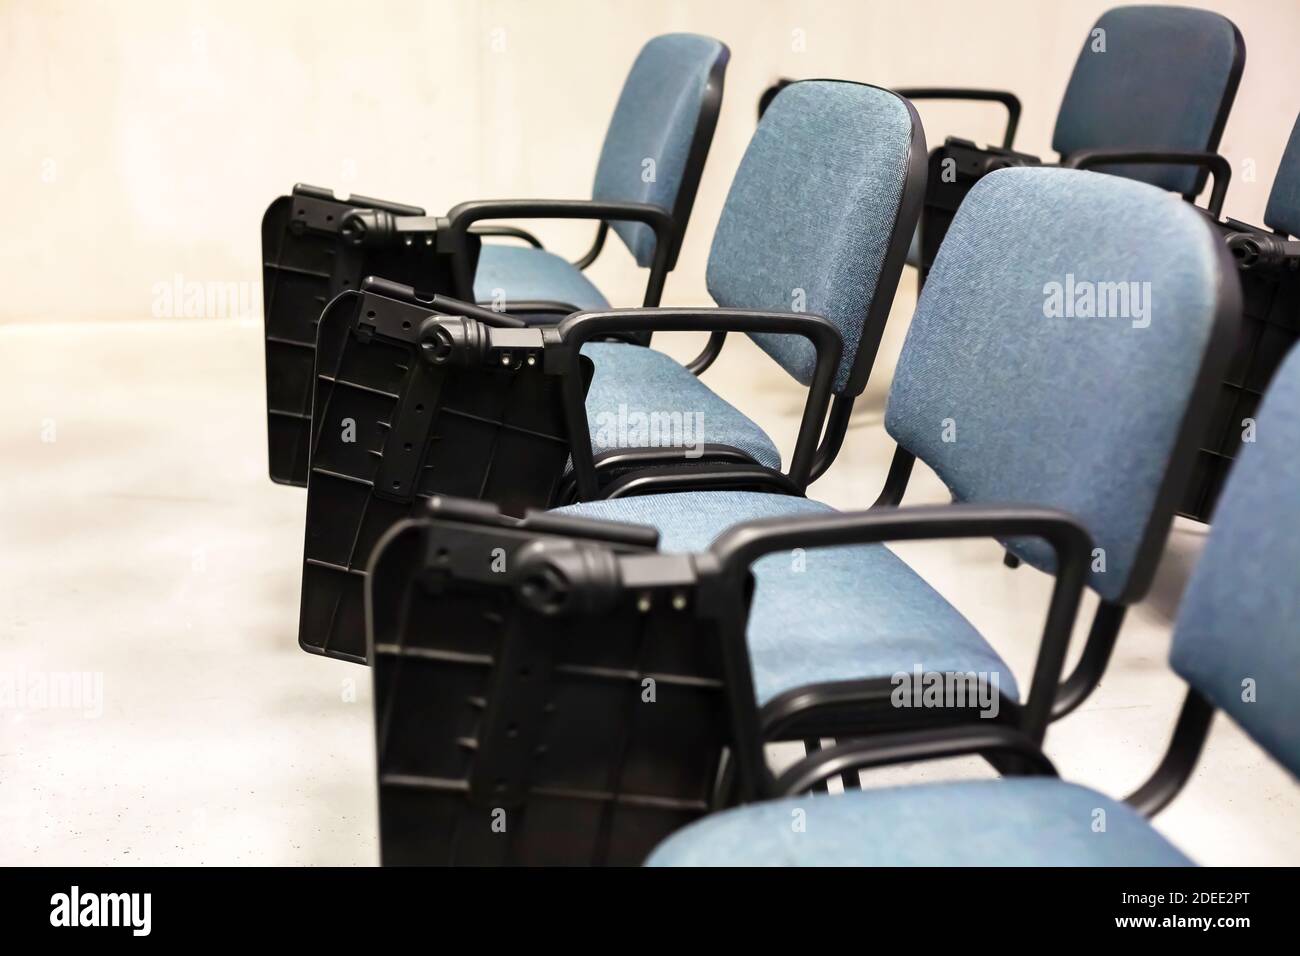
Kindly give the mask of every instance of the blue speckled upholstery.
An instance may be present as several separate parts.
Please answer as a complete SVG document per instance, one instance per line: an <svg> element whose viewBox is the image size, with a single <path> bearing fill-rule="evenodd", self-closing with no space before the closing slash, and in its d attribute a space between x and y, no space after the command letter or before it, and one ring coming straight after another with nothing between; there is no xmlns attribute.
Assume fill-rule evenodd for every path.
<svg viewBox="0 0 1300 956"><path fill-rule="evenodd" d="M839 332L845 345L835 382L836 392L845 388L874 296L894 291L877 288L907 177L914 122L906 102L891 92L860 84L830 81L802 81L782 89L764 115L735 175L713 241L707 269L708 291L720 306L775 311L804 311L826 317ZM812 345L801 336L754 334L753 339L803 384L810 383L816 359Z"/></svg>
<svg viewBox="0 0 1300 956"><path fill-rule="evenodd" d="M576 309L596 310L609 308L609 304L598 288L591 283L581 271L559 256L544 250L530 247L483 243L474 282L475 301L494 304L501 311L510 311L512 303L535 302L557 302L572 306Z"/></svg>
<svg viewBox="0 0 1300 956"><path fill-rule="evenodd" d="M920 667L923 671L995 674L1000 691L1015 700L1018 690L1011 671L971 624L907 565L883 545L814 549L796 557L784 554L767 556L755 565L756 587L748 633L756 693L761 704L793 688L824 681L893 676ZM808 499L770 494L719 491L654 495L583 503L557 510L565 513L657 527L661 533L661 549L674 552L702 551L725 529L737 523L773 516L827 512L833 508Z"/></svg>
<svg viewBox="0 0 1300 956"><path fill-rule="evenodd" d="M678 431L684 444L726 444L745 452L758 463L777 470L781 468L781 455L769 437L740 411L721 398L678 362L658 350L630 344L592 342L584 345L582 352L593 360L595 373L585 402L594 453L599 453L637 441L637 416L655 413L661 445L675 445ZM678 415L682 423L679 429L672 415Z"/></svg>
<svg viewBox="0 0 1300 956"><path fill-rule="evenodd" d="M1193 206L1151 186L1103 174L1052 168L998 170L980 181L960 206L923 291L895 372L885 422L891 436L933 468L959 501L1032 504L1061 509L1080 518L1105 554L1090 583L1103 597L1115 599L1125 592L1216 321L1220 286L1225 280L1220 237ZM1087 287L1107 302L1105 311L1129 313L1107 317L1070 316L1052 301L1080 303ZM1040 542L1016 542L1012 549L1039 568L1051 569L1051 552ZM1107 294L1103 283L1123 283L1129 301Z"/></svg>
<svg viewBox="0 0 1300 956"><path fill-rule="evenodd" d="M649 203L673 212L702 109L708 77L718 60L727 58L727 47L713 38L690 34L671 34L653 38L642 49L627 78L611 120L597 168L592 197L598 200ZM616 222L611 225L643 268L652 265L655 237L648 225L631 222Z"/></svg>
<svg viewBox="0 0 1300 956"><path fill-rule="evenodd" d="M1064 157L1079 150L1105 148L1203 150L1216 148L1215 125L1231 84L1239 37L1234 24L1219 14L1193 8L1161 6L1127 6L1109 10L1098 20L1080 52L1058 114L1052 145ZM1107 171L1185 194L1194 189L1199 172L1187 166L1129 166L1104 167ZM1105 52L1094 48L1096 30L1104 31Z"/></svg>
<svg viewBox="0 0 1300 956"><path fill-rule="evenodd" d="M646 863L654 866L1186 866L1191 862L1132 809L1099 793L1052 778L1017 778L991 781L969 781L854 791L842 796L802 797L758 803L710 816L675 833L654 851ZM1103 818L1105 830L1093 828Z"/></svg>
<svg viewBox="0 0 1300 956"><path fill-rule="evenodd" d="M1274 377L1256 418L1255 441L1243 445L1216 507L1209 538L1185 593L1175 629L1171 661L1175 670L1239 723L1294 773L1300 776L1300 350L1294 349Z"/></svg>

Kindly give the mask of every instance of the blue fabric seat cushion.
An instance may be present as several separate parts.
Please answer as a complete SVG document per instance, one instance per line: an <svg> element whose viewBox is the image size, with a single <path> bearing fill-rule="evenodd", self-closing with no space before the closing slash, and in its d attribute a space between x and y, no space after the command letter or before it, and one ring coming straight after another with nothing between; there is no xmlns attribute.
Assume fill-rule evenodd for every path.
<svg viewBox="0 0 1300 956"><path fill-rule="evenodd" d="M759 464L780 470L781 455L767 434L740 411L715 394L685 367L665 353L646 347L621 343L595 342L585 344L581 351L595 363L595 373L587 395L586 408L594 453L622 447L696 447L701 444L725 444L745 452Z"/></svg>
<svg viewBox="0 0 1300 956"><path fill-rule="evenodd" d="M503 311L510 311L511 303L546 301L571 305L577 310L607 309L610 305L601 292L574 265L557 255L534 247L484 243L481 249L474 285L474 296L477 302L491 303L504 295Z"/></svg>
<svg viewBox="0 0 1300 956"><path fill-rule="evenodd" d="M1015 700L1018 694L1011 670L968 621L893 552L881 544L809 550L803 554L778 553L763 558L755 564L756 589L750 614L748 635L756 693L760 706L783 692L812 683L865 678L890 678L901 672L957 672L996 675L998 690ZM835 510L824 504L803 498L773 494L721 491L665 494L584 503L559 509L566 513L657 527L662 551L689 552L704 550L726 528L742 522L774 516L823 513Z"/></svg>
<svg viewBox="0 0 1300 956"><path fill-rule="evenodd" d="M1186 866L1191 862L1130 807L1092 790L1051 777L1023 777L998 780L967 781L852 791L842 796L798 797L752 804L708 817L684 828L659 845L646 862L652 866ZM804 811L802 833L793 826L796 810Z"/></svg>

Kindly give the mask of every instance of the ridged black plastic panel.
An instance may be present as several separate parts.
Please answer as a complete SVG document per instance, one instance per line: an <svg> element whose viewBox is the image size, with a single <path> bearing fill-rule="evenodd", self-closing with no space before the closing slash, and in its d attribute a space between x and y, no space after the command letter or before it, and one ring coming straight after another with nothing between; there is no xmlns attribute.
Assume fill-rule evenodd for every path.
<svg viewBox="0 0 1300 956"><path fill-rule="evenodd" d="M435 366L420 356L414 332L430 310L367 294L353 294L338 298L321 318L315 396L298 643L306 650L357 662L365 661L365 635L362 604L366 568L375 542L396 521L419 511L423 502L435 494L490 500L512 515L551 505L570 456L559 377L544 373L542 364ZM367 330L374 309L382 309L391 328L410 327L406 340ZM584 359L581 364L589 383L592 364Z"/></svg>
<svg viewBox="0 0 1300 956"><path fill-rule="evenodd" d="M1253 420L1261 399L1279 365L1300 336L1300 272L1243 269L1238 272L1242 287L1243 307L1239 336L1225 379L1220 385L1210 423L1195 461L1179 514L1208 523L1247 429L1246 420Z"/></svg>
<svg viewBox="0 0 1300 956"><path fill-rule="evenodd" d="M400 244L377 250L352 247L343 241L338 229L349 210L378 207L402 215L424 215L420 208L355 197L345 203L320 197L324 191L305 186L303 192L277 198L268 208L262 222L263 283L269 474L275 482L306 486L317 325L327 303L340 292L357 289L366 276L377 275L432 293L452 290L445 260L425 243Z"/></svg>
<svg viewBox="0 0 1300 956"><path fill-rule="evenodd" d="M638 865L663 838L709 811L730 729L720 645L708 624L694 616L693 595L680 588L629 588L603 613L543 617L519 600L515 582L505 573L485 582L437 572L440 527L421 521L389 539L377 559L372 601L382 861L386 865ZM503 541L493 534L477 544L485 567ZM506 562L516 561L516 544L506 544Z"/></svg>

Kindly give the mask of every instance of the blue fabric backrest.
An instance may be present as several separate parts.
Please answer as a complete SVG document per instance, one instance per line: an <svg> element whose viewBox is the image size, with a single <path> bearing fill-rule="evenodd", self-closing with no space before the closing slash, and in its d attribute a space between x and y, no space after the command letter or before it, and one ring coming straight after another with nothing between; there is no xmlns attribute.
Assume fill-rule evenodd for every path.
<svg viewBox="0 0 1300 956"><path fill-rule="evenodd" d="M1271 190L1264 218L1265 224L1271 228L1282 230L1294 236L1300 236L1300 118L1292 130Z"/></svg>
<svg viewBox="0 0 1300 956"><path fill-rule="evenodd" d="M1052 146L1062 157L1081 149L1134 148L1201 150L1217 148L1220 112L1235 92L1234 68L1240 74L1239 51L1240 37L1233 23L1218 14L1184 7L1136 6L1112 9L1101 16L1085 42L1070 79L1058 116ZM1200 177L1192 167L1156 166L1105 166L1106 172L1141 180L1185 195L1193 192Z"/></svg>
<svg viewBox="0 0 1300 956"><path fill-rule="evenodd" d="M653 38L641 50L625 82L608 129L596 171L592 198L605 201L649 203L673 213L704 102L709 76L716 63L724 69L729 54L725 45L715 39L691 34L671 34ZM643 268L652 265L655 242L653 231L643 223L615 222L611 225Z"/></svg>
<svg viewBox="0 0 1300 956"><path fill-rule="evenodd" d="M897 441L933 468L959 501L1034 504L1062 509L1081 519L1102 552L1089 583L1109 600L1126 596L1175 443L1217 321L1221 292L1231 309L1235 275L1207 218L1173 194L1116 176L1058 168L1026 168L994 172L980 181L961 204L923 290L897 366L886 413L886 428ZM1051 554L1040 542L1011 542L1012 550L1037 567L1052 569Z"/></svg>
<svg viewBox="0 0 1300 956"><path fill-rule="evenodd" d="M1293 350L1275 376L1255 421L1255 442L1244 443L1217 505L1209 538L1184 595L1175 630L1171 662L1175 670L1238 723L1294 773L1300 775L1300 453L1300 350Z"/></svg>
<svg viewBox="0 0 1300 956"><path fill-rule="evenodd" d="M913 146L914 116L903 99L888 91L855 83L831 81L801 81L788 86L775 97L751 139L732 184L713 241L707 268L707 286L714 300L723 307L816 313L829 320L843 336L844 352L835 383L837 393L846 386L894 230ZM756 334L753 339L802 383L809 384L816 364L813 346L800 336Z"/></svg>

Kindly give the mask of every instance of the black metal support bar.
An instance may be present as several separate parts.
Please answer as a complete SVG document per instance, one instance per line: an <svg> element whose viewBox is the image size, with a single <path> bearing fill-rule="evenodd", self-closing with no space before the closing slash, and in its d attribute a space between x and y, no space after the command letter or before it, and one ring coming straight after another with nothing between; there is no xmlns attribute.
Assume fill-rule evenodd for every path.
<svg viewBox="0 0 1300 956"><path fill-rule="evenodd" d="M820 738L808 738L803 741L805 753L805 761L799 761L800 764L804 763L808 757L815 755L822 750L822 746ZM809 784L806 790L810 792L819 793L828 793L827 779L834 774L827 774L825 777Z"/></svg>
<svg viewBox="0 0 1300 956"><path fill-rule="evenodd" d="M584 270L596 260L602 251L609 231L609 225L607 221L602 220L599 224L592 246L581 258L572 263L577 269Z"/></svg>
<svg viewBox="0 0 1300 956"><path fill-rule="evenodd" d="M792 796L825 787L825 781L834 776L889 765L970 755L1007 754L1017 758L1017 766L1026 774L1056 776L1055 768L1042 751L1038 741L1010 726L957 727L883 734L814 751L781 774L774 783L778 796Z"/></svg>
<svg viewBox="0 0 1300 956"><path fill-rule="evenodd" d="M1103 601L1098 607L1088 634L1082 655L1072 671L1059 687L1052 709L1052 719L1057 720L1067 715L1081 705L1099 684L1113 650L1127 609L1126 605Z"/></svg>
<svg viewBox="0 0 1300 956"><path fill-rule="evenodd" d="M1168 805L1181 790L1191 775L1202 751L1215 711L1214 706L1196 691L1189 689L1175 727L1169 749L1151 777L1124 801L1146 817L1152 816Z"/></svg>
<svg viewBox="0 0 1300 956"><path fill-rule="evenodd" d="M725 342L726 331L716 331L711 333L706 345L698 355L686 366L694 375L699 376L712 365L718 356Z"/></svg>
<svg viewBox="0 0 1300 956"><path fill-rule="evenodd" d="M543 244L535 235L528 231L518 227L510 226L494 225L490 226L474 226L471 231L476 235L483 236L517 238L522 240L534 248L543 249Z"/></svg>
<svg viewBox="0 0 1300 956"><path fill-rule="evenodd" d="M1004 150L1012 148L1021 112L1021 104L1018 98L1010 92L993 90L958 88L926 87L922 88L899 88L894 92L913 101L942 99L947 100L986 102L1001 103L1007 109L1008 117L1001 146Z"/></svg>
<svg viewBox="0 0 1300 956"><path fill-rule="evenodd" d="M901 502L907 488L912 470L916 460L915 456L900 445L896 447L883 487L872 508L897 507Z"/></svg>
<svg viewBox="0 0 1300 956"><path fill-rule="evenodd" d="M815 481L825 473L838 455L846 435L854 403L854 396L842 393L837 395L833 399L822 440L817 450L813 465L811 480Z"/></svg>

